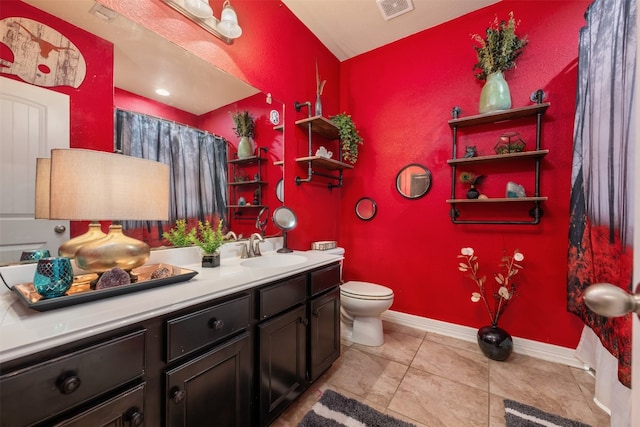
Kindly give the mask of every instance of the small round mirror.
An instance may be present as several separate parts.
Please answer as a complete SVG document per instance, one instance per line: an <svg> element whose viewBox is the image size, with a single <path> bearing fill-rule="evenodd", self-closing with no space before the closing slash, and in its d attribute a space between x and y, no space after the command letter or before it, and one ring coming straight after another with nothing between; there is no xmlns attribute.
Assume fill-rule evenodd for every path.
<svg viewBox="0 0 640 427"><path fill-rule="evenodd" d="M377 207L376 203L373 199L366 197L362 197L364 198L359 199L355 206L355 210L356 214L360 219L365 220L370 220L376 215L377 211Z"/></svg>
<svg viewBox="0 0 640 427"><path fill-rule="evenodd" d="M399 171L396 180L396 187L398 192L403 196L410 199L416 199L425 195L429 190L431 186L431 172L425 167L419 164L414 163L406 166Z"/></svg>
<svg viewBox="0 0 640 427"><path fill-rule="evenodd" d="M281 179L277 182L276 187L276 196L279 201L283 203L284 201L284 179Z"/></svg>

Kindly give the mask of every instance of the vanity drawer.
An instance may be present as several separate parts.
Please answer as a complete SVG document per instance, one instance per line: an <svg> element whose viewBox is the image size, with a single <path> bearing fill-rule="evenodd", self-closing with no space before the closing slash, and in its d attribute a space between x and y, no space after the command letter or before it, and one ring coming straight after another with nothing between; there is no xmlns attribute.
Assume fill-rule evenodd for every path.
<svg viewBox="0 0 640 427"><path fill-rule="evenodd" d="M306 300L306 275L301 275L258 290L259 308L259 319L262 320L303 302Z"/></svg>
<svg viewBox="0 0 640 427"><path fill-rule="evenodd" d="M250 298L248 294L244 296L222 303L176 318L167 321L166 325L167 337L167 348L166 361L170 362L220 340L250 326Z"/></svg>
<svg viewBox="0 0 640 427"><path fill-rule="evenodd" d="M312 296L334 287L340 285L341 281L340 263L336 264L333 264L324 268L313 271L310 274L310 293Z"/></svg>
<svg viewBox="0 0 640 427"><path fill-rule="evenodd" d="M68 353L47 361L5 374L0 378L0 426L23 426L39 422L63 412L142 376L145 371L145 331L141 330L103 342L79 351Z"/></svg>

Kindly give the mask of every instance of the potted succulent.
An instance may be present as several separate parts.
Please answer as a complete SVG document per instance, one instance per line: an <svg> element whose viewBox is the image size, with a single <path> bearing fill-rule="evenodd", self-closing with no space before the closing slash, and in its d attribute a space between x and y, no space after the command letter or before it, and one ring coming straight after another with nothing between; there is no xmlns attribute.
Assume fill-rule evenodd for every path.
<svg viewBox="0 0 640 427"><path fill-rule="evenodd" d="M238 147L238 158L246 158L254 155L255 150L253 138L255 134L255 123L254 119L246 109L245 111L233 113L232 117L235 127L233 128L237 136L241 138Z"/></svg>
<svg viewBox="0 0 640 427"><path fill-rule="evenodd" d="M363 139L360 135L350 115L346 113L341 113L330 118L333 123L335 124L338 129L342 153L342 159L346 162L353 164L357 163L359 145L363 144Z"/></svg>
<svg viewBox="0 0 640 427"><path fill-rule="evenodd" d="M216 228L212 228L209 221L198 221L198 232L193 234L191 237L191 242L201 248L203 252L202 261L202 267L216 267L220 265L220 256L219 249L222 245L225 237L222 231L223 220L220 220Z"/></svg>
<svg viewBox="0 0 640 427"><path fill-rule="evenodd" d="M474 46L477 56L477 62L474 66L475 75L478 80L486 82L481 93L479 111L483 113L511 108L511 100L509 88L503 76L504 71L512 69L516 66L515 60L519 57L528 42L527 35L521 38L516 35L516 29L519 24L514 18L513 12L510 12L508 21L500 20L496 17L491 25L486 29L485 38L477 34L471 35L474 41L478 42L479 46Z"/></svg>

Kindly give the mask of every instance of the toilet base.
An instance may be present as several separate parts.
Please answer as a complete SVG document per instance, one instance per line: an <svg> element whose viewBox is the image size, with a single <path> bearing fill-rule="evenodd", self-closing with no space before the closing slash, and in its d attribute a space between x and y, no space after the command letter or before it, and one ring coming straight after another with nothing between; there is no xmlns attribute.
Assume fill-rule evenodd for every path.
<svg viewBox="0 0 640 427"><path fill-rule="evenodd" d="M384 344L384 338L382 322L379 317L356 317L353 321L352 325L347 322L343 322L344 330L344 334L345 338L350 340L355 343L367 346L377 347Z"/></svg>

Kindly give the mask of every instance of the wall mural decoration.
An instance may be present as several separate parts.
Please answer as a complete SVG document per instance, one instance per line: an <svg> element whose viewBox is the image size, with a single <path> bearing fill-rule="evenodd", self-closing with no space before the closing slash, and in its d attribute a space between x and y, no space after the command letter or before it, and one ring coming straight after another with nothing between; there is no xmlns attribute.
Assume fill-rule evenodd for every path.
<svg viewBox="0 0 640 427"><path fill-rule="evenodd" d="M25 82L44 87L67 86L78 88L85 78L86 74L86 62L78 48L66 37L54 29L42 23L24 17L8 17L0 20L0 32L1 40L11 51L13 58L0 58L0 73L15 75L21 78Z"/></svg>
<svg viewBox="0 0 640 427"><path fill-rule="evenodd" d="M583 301L584 290L591 284L608 282L630 292L632 288L633 236L633 197L635 184L633 167L635 131L633 96L635 67L636 37L635 0L595 0L586 13L588 25L582 29L580 35L578 89L576 106L572 178L568 287L568 309L577 315L596 333L603 345L618 361L618 376L621 383L630 388L631 376L631 314L616 318L607 318L597 315L586 307Z"/></svg>

